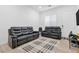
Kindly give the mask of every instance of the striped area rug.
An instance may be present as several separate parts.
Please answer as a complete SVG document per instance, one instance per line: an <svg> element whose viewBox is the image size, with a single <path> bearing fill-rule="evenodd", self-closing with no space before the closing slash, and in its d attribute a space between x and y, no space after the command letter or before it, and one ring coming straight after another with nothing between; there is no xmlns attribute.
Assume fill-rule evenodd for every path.
<svg viewBox="0 0 79 59"><path fill-rule="evenodd" d="M36 40L32 42L30 42L30 44L22 48L27 52L30 53L48 53L52 51L53 51L54 46L56 45L57 41L52 40L54 39L51 40L43 39L40 39Z"/></svg>

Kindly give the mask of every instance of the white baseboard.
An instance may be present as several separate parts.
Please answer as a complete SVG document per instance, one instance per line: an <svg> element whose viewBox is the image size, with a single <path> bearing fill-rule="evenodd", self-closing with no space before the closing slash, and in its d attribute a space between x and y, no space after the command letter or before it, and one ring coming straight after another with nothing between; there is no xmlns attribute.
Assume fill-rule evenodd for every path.
<svg viewBox="0 0 79 59"><path fill-rule="evenodd" d="M68 37L62 37L62 39L66 39L69 40Z"/></svg>

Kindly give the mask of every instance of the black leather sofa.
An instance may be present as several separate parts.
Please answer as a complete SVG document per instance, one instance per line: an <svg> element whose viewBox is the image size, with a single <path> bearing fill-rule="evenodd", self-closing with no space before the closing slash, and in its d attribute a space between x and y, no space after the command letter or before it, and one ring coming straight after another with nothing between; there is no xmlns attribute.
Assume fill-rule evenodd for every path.
<svg viewBox="0 0 79 59"><path fill-rule="evenodd" d="M57 39L61 39L61 28L59 27L45 27L45 29L46 30L42 31L41 35L45 37L53 38Z"/></svg>
<svg viewBox="0 0 79 59"><path fill-rule="evenodd" d="M8 31L9 35L8 33L8 42L10 47L13 48L14 48L25 43L33 40L38 38L39 36L39 32L37 31L33 31L33 27L11 27Z"/></svg>

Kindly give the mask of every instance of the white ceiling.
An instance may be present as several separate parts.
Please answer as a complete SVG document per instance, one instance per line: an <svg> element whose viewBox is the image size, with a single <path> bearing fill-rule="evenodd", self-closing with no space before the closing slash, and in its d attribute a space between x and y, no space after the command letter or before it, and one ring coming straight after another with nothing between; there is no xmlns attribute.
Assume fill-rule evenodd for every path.
<svg viewBox="0 0 79 59"><path fill-rule="evenodd" d="M30 7L38 11L44 11L49 9L54 8L60 5L30 5Z"/></svg>

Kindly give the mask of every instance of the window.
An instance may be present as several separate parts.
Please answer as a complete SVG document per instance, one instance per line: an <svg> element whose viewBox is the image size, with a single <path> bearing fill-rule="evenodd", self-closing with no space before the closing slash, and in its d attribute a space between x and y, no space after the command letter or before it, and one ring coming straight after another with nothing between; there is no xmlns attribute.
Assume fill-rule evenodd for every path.
<svg viewBox="0 0 79 59"><path fill-rule="evenodd" d="M56 26L56 15L51 15L53 16L45 16L45 26Z"/></svg>

